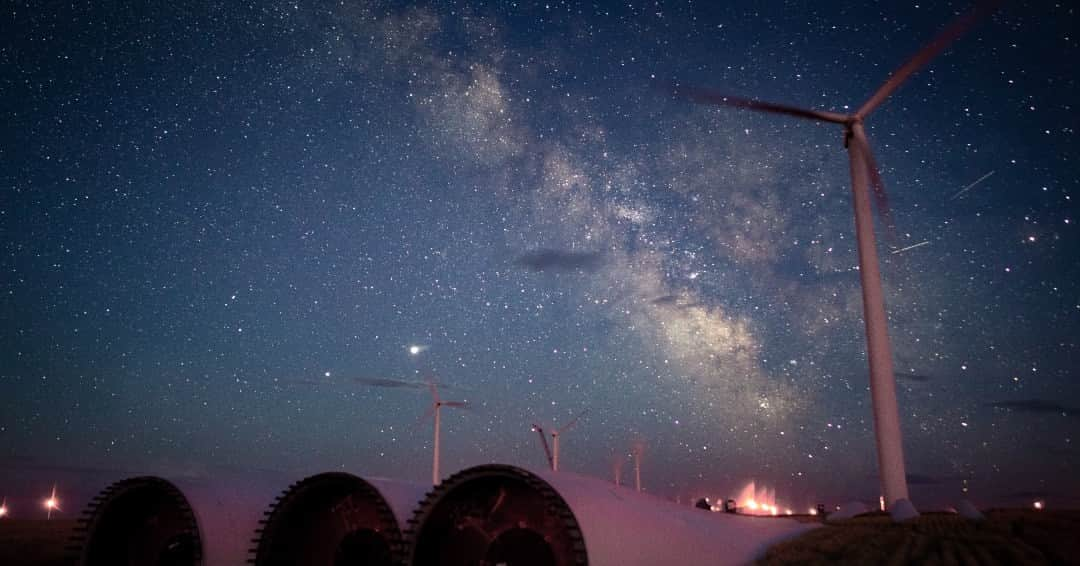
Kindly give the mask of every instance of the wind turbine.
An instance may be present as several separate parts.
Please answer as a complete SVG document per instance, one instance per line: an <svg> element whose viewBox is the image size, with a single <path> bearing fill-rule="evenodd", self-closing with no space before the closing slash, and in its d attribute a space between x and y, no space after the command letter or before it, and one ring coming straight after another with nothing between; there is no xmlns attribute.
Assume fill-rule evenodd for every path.
<svg viewBox="0 0 1080 566"><path fill-rule="evenodd" d="M644 442L640 441L634 442L632 453L634 462L635 482L635 489L637 492L641 492L641 460L644 450Z"/></svg>
<svg viewBox="0 0 1080 566"><path fill-rule="evenodd" d="M434 435L432 479L433 485L438 485L441 479L440 472L440 433L441 409L443 406L459 408L467 408L467 402L463 401L444 401L439 397L437 386L433 380L428 383L432 397L432 406L425 415L433 413L434 417Z"/></svg>
<svg viewBox="0 0 1080 566"><path fill-rule="evenodd" d="M696 102L735 107L838 124L844 127L844 144L849 154L861 282L870 374L870 383L881 488L890 509L898 500L909 500L890 344L875 240L871 207L867 186L873 186L879 213L891 228L886 193L864 129L864 120L915 72L925 65L979 20L993 12L998 2L984 2L955 20L894 73L853 115L806 109L721 94L710 90L691 89L685 94Z"/></svg>
<svg viewBox="0 0 1080 566"><path fill-rule="evenodd" d="M582 416L589 410L587 409L582 411L564 426L551 432L552 440L553 438L552 447L553 452L552 463L552 471L558 471L559 461L559 440L562 433L568 431L574 427Z"/></svg>
<svg viewBox="0 0 1080 566"><path fill-rule="evenodd" d="M622 457L617 456L612 459L612 470L613 474L614 482L616 486L621 486L621 475L622 469L625 459L625 455L620 456Z"/></svg>
<svg viewBox="0 0 1080 566"><path fill-rule="evenodd" d="M531 430L538 433L550 468L554 471L554 460L543 429L540 425L534 423Z"/></svg>

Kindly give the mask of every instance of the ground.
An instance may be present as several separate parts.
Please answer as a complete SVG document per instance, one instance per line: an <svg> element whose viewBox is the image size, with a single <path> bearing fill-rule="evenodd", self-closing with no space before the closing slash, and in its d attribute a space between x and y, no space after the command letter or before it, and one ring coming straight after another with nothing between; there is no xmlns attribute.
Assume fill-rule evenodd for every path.
<svg viewBox="0 0 1080 566"><path fill-rule="evenodd" d="M757 564L872 564L891 565L914 564L1080 564L1080 511L997 510L988 512L986 521L970 521L951 514L925 513L917 520L900 524L893 523L886 515L874 514L829 524L771 548ZM0 520L0 566L58 566L64 564L65 550L76 521Z"/></svg>
<svg viewBox="0 0 1080 566"><path fill-rule="evenodd" d="M913 521L897 524L882 514L867 515L831 524L770 548L758 565L791 564L871 564L892 565L915 564L1080 564L1080 511L995 510L988 512L984 521L971 521L952 514L927 513Z"/></svg>
<svg viewBox="0 0 1080 566"><path fill-rule="evenodd" d="M65 564L65 548L76 525L75 520L42 520L6 519L0 520L0 565L9 566L59 566Z"/></svg>

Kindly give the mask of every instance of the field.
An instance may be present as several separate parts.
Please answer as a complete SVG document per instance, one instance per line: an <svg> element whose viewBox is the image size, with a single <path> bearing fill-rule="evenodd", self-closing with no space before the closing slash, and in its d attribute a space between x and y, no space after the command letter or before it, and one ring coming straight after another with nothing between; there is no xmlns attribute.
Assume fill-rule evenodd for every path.
<svg viewBox="0 0 1080 566"><path fill-rule="evenodd" d="M762 565L797 564L870 564L893 565L913 564L984 565L1035 564L1080 564L1080 511L995 510L988 512L985 521L969 521L954 515L928 513L913 522L894 524L886 515L874 514L829 524L790 541L772 547L758 563ZM0 566L57 566L65 564L65 547L76 522L59 520L52 521L5 519L0 522Z"/></svg>
<svg viewBox="0 0 1080 566"><path fill-rule="evenodd" d="M922 564L964 565L1057 564L1080 564L1080 511L995 510L988 512L984 521L970 521L956 515L928 513L911 522L895 524L884 514L869 515L829 524L795 539L773 546L757 564L762 565L797 564L874 564L889 565Z"/></svg>
<svg viewBox="0 0 1080 566"><path fill-rule="evenodd" d="M0 523L0 564L7 566L59 566L65 564L65 548L76 524L75 520L45 520L2 519Z"/></svg>

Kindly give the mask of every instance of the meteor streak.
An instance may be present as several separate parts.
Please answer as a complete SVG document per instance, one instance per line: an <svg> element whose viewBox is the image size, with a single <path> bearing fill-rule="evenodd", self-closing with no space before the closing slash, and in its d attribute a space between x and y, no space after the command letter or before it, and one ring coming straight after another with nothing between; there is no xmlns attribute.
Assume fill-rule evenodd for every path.
<svg viewBox="0 0 1080 566"><path fill-rule="evenodd" d="M951 201L956 199L974 187L994 174L997 170L992 170L975 181L965 187L953 195L950 199Z"/></svg>
<svg viewBox="0 0 1080 566"><path fill-rule="evenodd" d="M891 254L895 255L904 252L917 248L921 247L930 243L929 241L923 241L913 245L898 249L892 251Z"/></svg>

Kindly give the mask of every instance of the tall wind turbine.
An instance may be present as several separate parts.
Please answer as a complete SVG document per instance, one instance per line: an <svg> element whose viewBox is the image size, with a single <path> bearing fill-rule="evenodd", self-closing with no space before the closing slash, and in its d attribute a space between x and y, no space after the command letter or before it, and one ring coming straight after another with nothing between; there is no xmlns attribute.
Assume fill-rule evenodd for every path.
<svg viewBox="0 0 1080 566"><path fill-rule="evenodd" d="M429 386L432 397L432 405L427 413L433 413L434 419L434 434L432 480L433 485L437 485L441 482L440 467L440 435L441 409L443 406L459 408L467 408L467 403L463 401L445 401L440 398L437 387L434 381L430 381Z"/></svg>
<svg viewBox="0 0 1080 566"><path fill-rule="evenodd" d="M531 430L538 433L541 442L545 453L546 459L551 469L554 470L554 461L552 453L547 441L543 428L537 424L533 424Z"/></svg>
<svg viewBox="0 0 1080 566"><path fill-rule="evenodd" d="M568 431L574 427L582 416L589 410L587 408L581 412L565 425L563 427L556 429L551 432L552 440L552 449L553 453L552 462L552 471L558 471L559 461L559 440L562 433Z"/></svg>
<svg viewBox="0 0 1080 566"><path fill-rule="evenodd" d="M641 440L634 443L632 454L634 462L635 482L635 489L637 492L641 492L641 457L643 456L644 448L644 444Z"/></svg>
<svg viewBox="0 0 1080 566"><path fill-rule="evenodd" d="M621 486L621 477L622 467L625 460L625 454L614 457L612 460L612 469L614 482L616 486Z"/></svg>
<svg viewBox="0 0 1080 566"><path fill-rule="evenodd" d="M997 2L984 2L955 20L913 57L897 70L854 114L812 110L726 95L707 90L691 89L685 94L696 102L735 107L838 124L844 127L844 144L849 153L860 272L870 373L870 382L879 471L882 491L890 509L897 501L909 499L891 353L868 186L873 186L879 212L890 226L886 194L864 128L864 120L915 72L925 65L979 20L995 10Z"/></svg>

